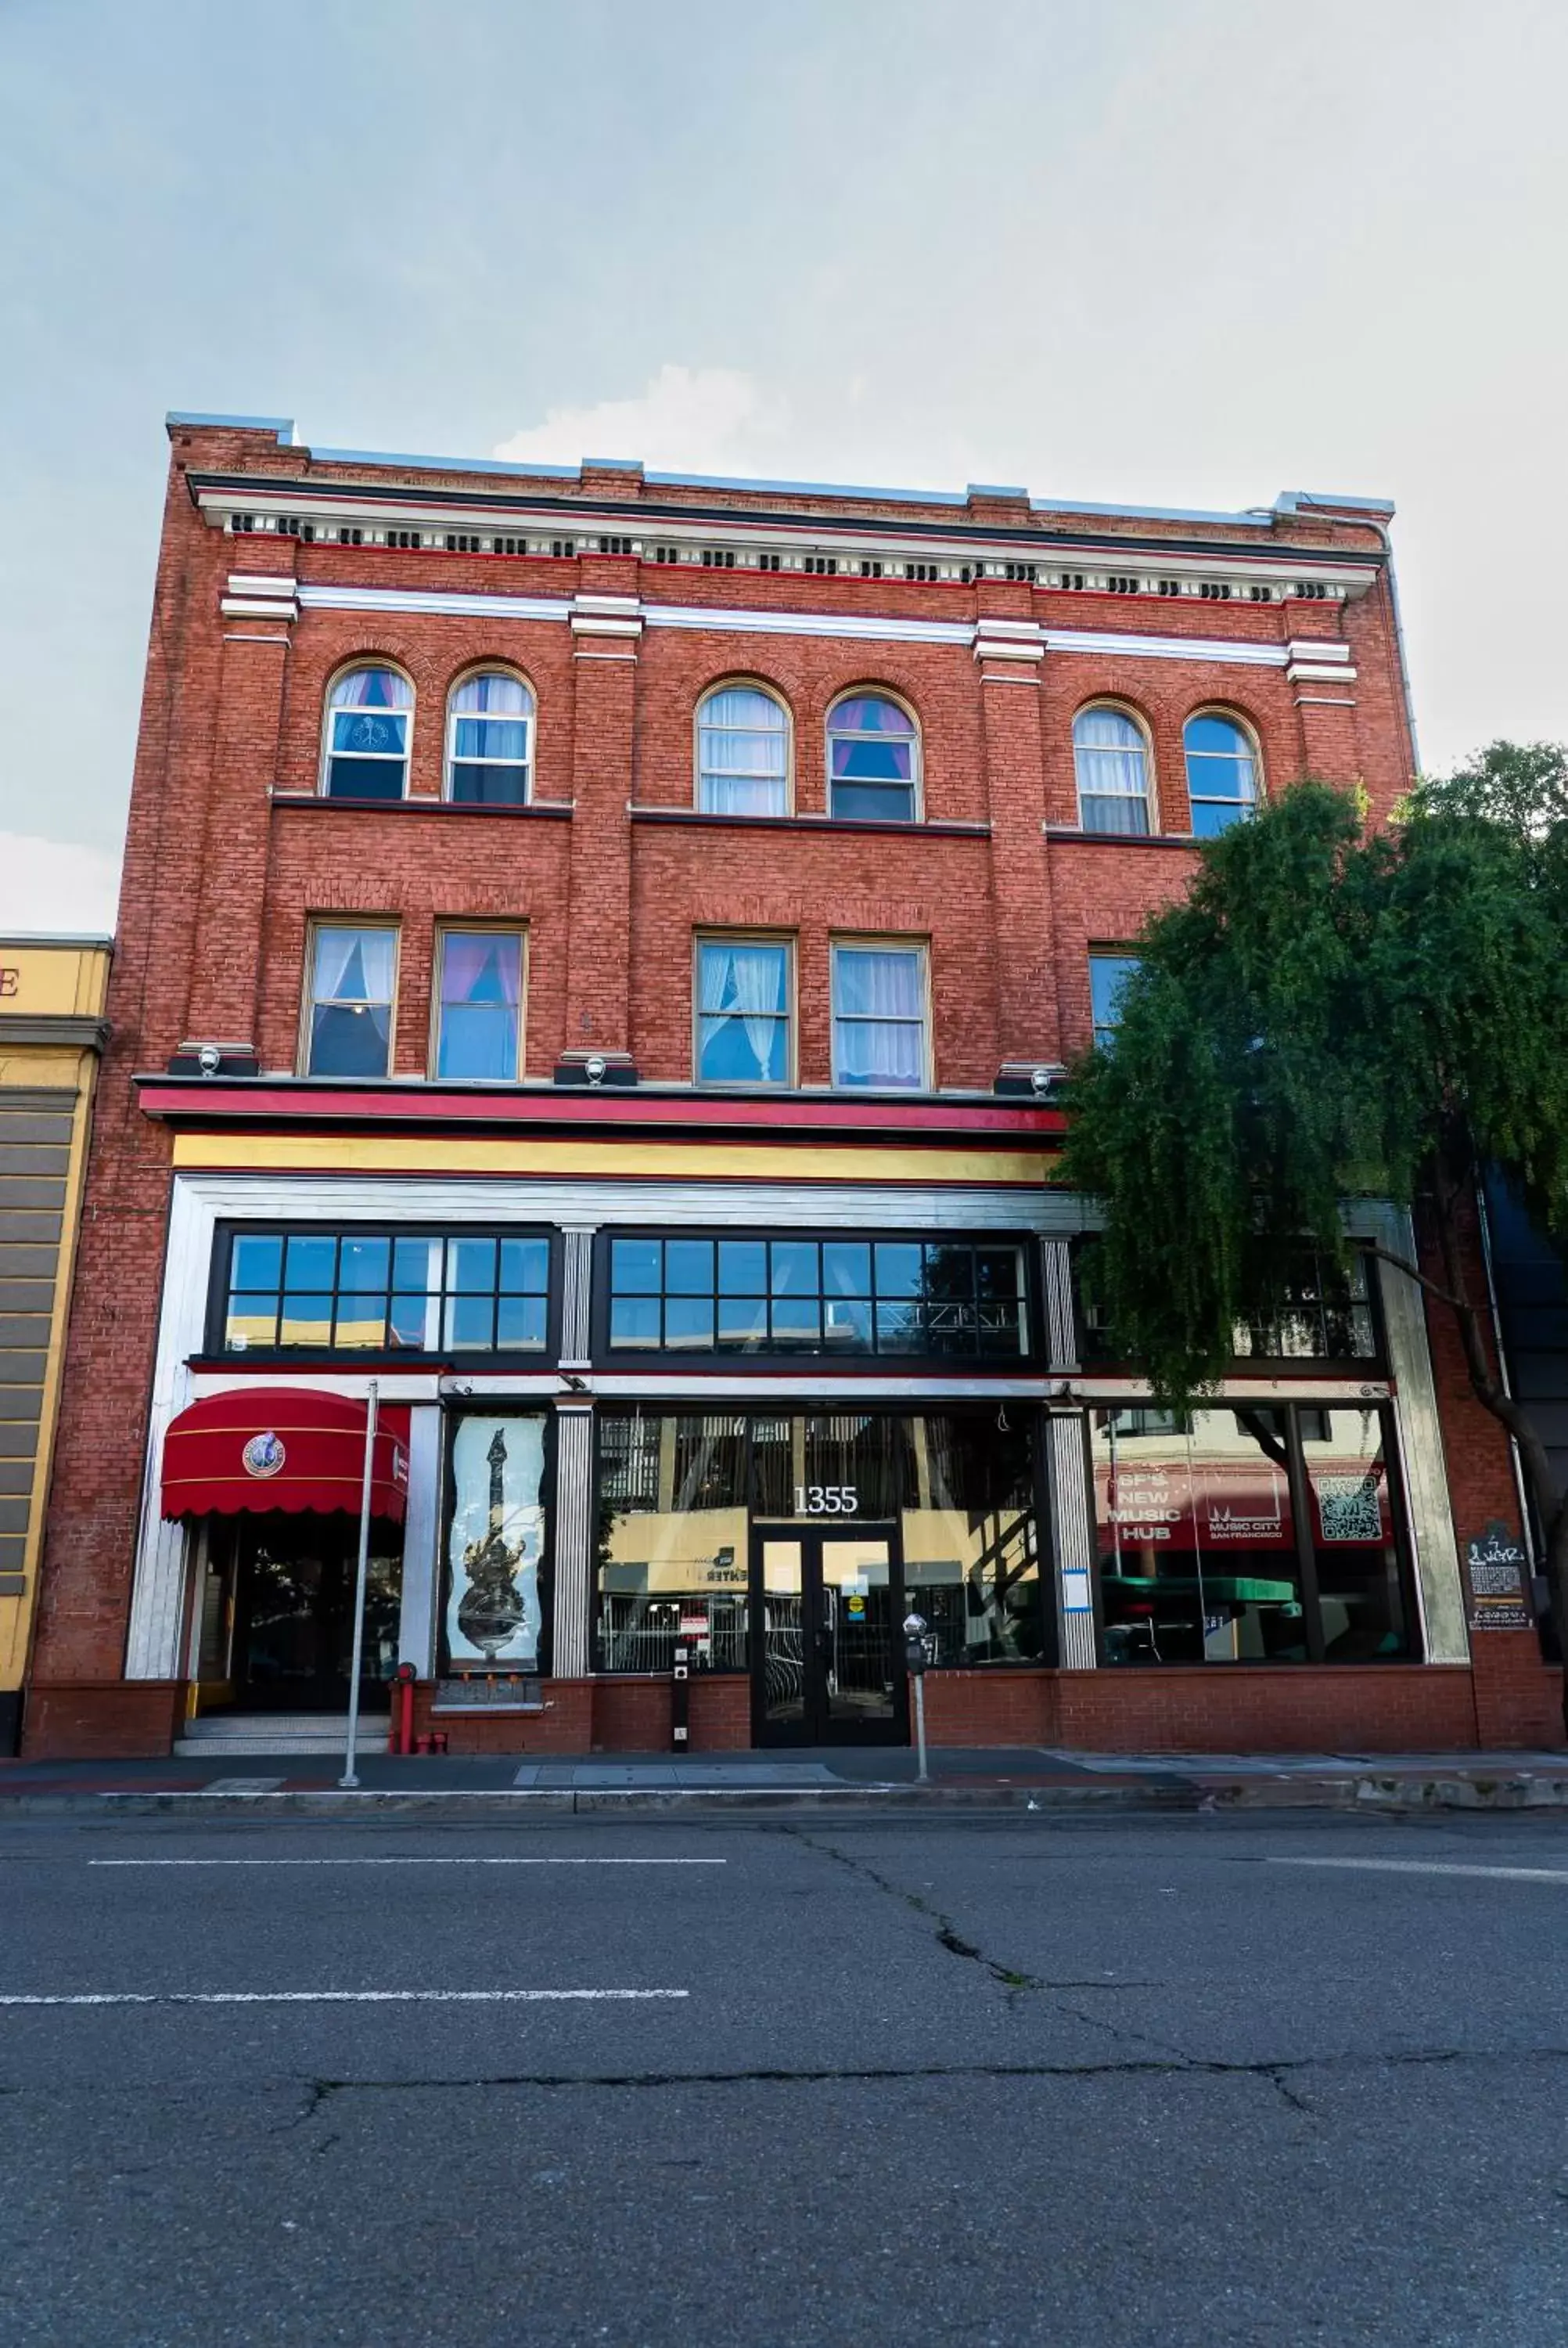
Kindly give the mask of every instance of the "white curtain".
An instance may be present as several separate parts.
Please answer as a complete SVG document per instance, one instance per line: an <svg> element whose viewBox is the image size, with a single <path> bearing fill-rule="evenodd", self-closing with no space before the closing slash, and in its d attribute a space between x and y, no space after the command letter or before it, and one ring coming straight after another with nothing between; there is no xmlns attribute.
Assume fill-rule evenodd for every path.
<svg viewBox="0 0 1568 2348"><path fill-rule="evenodd" d="M923 1078L924 994L921 955L913 950L840 949L835 955L835 998L838 1075L844 1081L917 1086Z"/></svg>
<svg viewBox="0 0 1568 2348"><path fill-rule="evenodd" d="M707 945L702 949L700 972L701 1012L707 1016L732 1011L739 1014L759 1076L766 1076L771 1065L777 1015L784 1011L784 953L781 947L766 945Z"/></svg>
<svg viewBox="0 0 1568 2348"><path fill-rule="evenodd" d="M343 1000L391 1003L395 938L390 929L361 930L332 927L317 930L313 996L318 1005Z"/></svg>
<svg viewBox="0 0 1568 2348"><path fill-rule="evenodd" d="M732 687L712 694L701 707L699 729L699 795L702 810L716 814L780 816L787 811L787 730L784 709L768 695L752 688Z"/></svg>
<svg viewBox="0 0 1568 2348"><path fill-rule="evenodd" d="M1119 711L1102 708L1082 712L1074 722L1073 736L1077 780L1085 828L1125 833L1144 832L1148 828L1148 798L1145 748L1143 736L1133 721Z"/></svg>

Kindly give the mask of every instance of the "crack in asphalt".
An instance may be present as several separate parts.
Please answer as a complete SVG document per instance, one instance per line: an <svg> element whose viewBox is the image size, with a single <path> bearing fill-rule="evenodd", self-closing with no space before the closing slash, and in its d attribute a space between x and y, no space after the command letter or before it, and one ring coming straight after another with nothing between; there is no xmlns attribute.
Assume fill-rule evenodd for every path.
<svg viewBox="0 0 1568 2348"><path fill-rule="evenodd" d="M1099 1992L1164 1987L1163 1982L1134 1979L1085 1981L1075 1979L1056 1981L1008 1966L960 1935L952 1919L913 1890L891 1880L864 1859L815 1838L803 1828L793 1825L785 1830L805 1848L832 1860L933 1925L935 1941L948 1953L975 1963L1014 2000L1024 1991L1049 1998L1059 2013L1109 2036L1113 2042L1149 2048L1163 2057L1187 2062L1184 2050L1128 2023L1083 2011L1061 2002L1061 1992L1091 1990Z"/></svg>

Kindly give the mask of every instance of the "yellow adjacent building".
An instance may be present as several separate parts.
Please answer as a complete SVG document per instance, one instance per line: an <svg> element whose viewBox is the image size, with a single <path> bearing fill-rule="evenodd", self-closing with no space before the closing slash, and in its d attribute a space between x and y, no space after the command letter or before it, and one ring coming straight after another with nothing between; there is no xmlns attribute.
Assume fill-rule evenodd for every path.
<svg viewBox="0 0 1568 2348"><path fill-rule="evenodd" d="M102 937L0 936L0 1755L16 1752L31 1634L95 1082L107 1027L103 1014L111 945Z"/></svg>

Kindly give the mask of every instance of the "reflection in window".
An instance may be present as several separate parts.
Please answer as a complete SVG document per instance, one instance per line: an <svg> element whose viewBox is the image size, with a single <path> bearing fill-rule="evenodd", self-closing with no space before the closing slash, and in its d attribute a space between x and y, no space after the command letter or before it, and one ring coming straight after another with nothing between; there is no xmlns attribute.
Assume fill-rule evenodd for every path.
<svg viewBox="0 0 1568 2348"><path fill-rule="evenodd" d="M1381 1358L1381 1350L1369 1285L1368 1258L1355 1251L1343 1269L1313 1250L1304 1249L1286 1272L1283 1292L1273 1302L1258 1304L1234 1326L1234 1349L1238 1359L1368 1362ZM1088 1233L1073 1241L1071 1253L1081 1359L1097 1365L1126 1358L1111 1329L1103 1289L1101 1239Z"/></svg>
<svg viewBox="0 0 1568 2348"><path fill-rule="evenodd" d="M752 1526L828 1521L800 1508L814 1486L848 1496L854 1504L833 1518L831 1529L846 1536L854 1527L900 1526L907 1602L927 1617L941 1663L975 1665L1040 1661L1045 1638L1034 1509L1030 1421L999 1428L994 1412L902 1416L868 1411L764 1415L676 1413L609 1407L600 1412L598 1589L599 1668L613 1672L668 1672L677 1638L693 1649L699 1668L738 1671L750 1667L749 1564Z"/></svg>
<svg viewBox="0 0 1568 2348"><path fill-rule="evenodd" d="M222 1342L226 1353L302 1349L438 1353L538 1352L546 1345L550 1243L542 1234L290 1231L249 1230L235 1231L230 1251Z"/></svg>
<svg viewBox="0 0 1568 2348"><path fill-rule="evenodd" d="M924 948L835 943L832 948L833 990L833 1070L835 1085L845 1087L921 1089L927 1080L926 956Z"/></svg>
<svg viewBox="0 0 1568 2348"><path fill-rule="evenodd" d="M336 679L328 695L323 788L328 797L383 800L402 799L405 791L413 691L405 677L390 669L365 666L349 672Z"/></svg>
<svg viewBox="0 0 1568 2348"><path fill-rule="evenodd" d="M698 808L702 812L733 816L782 817L788 813L788 721L784 708L772 695L755 687L733 685L708 695L698 712Z"/></svg>
<svg viewBox="0 0 1568 2348"><path fill-rule="evenodd" d="M1074 756L1081 828L1086 831L1124 835L1147 835L1151 829L1146 744L1137 724L1122 710L1101 705L1080 712L1073 724Z"/></svg>
<svg viewBox="0 0 1568 2348"><path fill-rule="evenodd" d="M1017 1358L1030 1350L1021 1248L1014 1242L692 1237L615 1237L610 1243L610 1343L612 1350L872 1354Z"/></svg>
<svg viewBox="0 0 1568 2348"><path fill-rule="evenodd" d="M828 722L828 774L829 814L837 819L912 821L917 814L918 739L915 722L898 704L883 695L861 694L839 701L831 711Z"/></svg>
<svg viewBox="0 0 1568 2348"><path fill-rule="evenodd" d="M1129 955L1091 950L1090 956L1091 994L1094 1044L1101 1051L1112 1047L1115 1031L1120 1020L1120 1002L1124 986L1140 967L1138 958Z"/></svg>
<svg viewBox="0 0 1568 2348"><path fill-rule="evenodd" d="M788 1084L790 1076L790 948L784 942L712 939L699 942L697 949L697 1077L702 1084Z"/></svg>
<svg viewBox="0 0 1568 2348"><path fill-rule="evenodd" d="M1090 1414L1106 1660L1116 1664L1387 1660L1409 1651L1387 1463L1385 1414L1378 1407L1341 1411L1312 1406L1199 1410L1184 1424L1122 1410Z"/></svg>
<svg viewBox="0 0 1568 2348"><path fill-rule="evenodd" d="M1043 1658L1044 1634L1030 1423L1002 1427L989 1414L984 1417L927 1416L899 1422L905 1437L902 1533L907 1603L927 1619L938 1665L967 1667L1005 1662L1038 1663Z"/></svg>
<svg viewBox="0 0 1568 2348"><path fill-rule="evenodd" d="M522 932L450 929L441 932L435 1076L442 1079L514 1082L519 1074L523 951Z"/></svg>
<svg viewBox="0 0 1568 2348"><path fill-rule="evenodd" d="M1198 837L1213 837L1254 812L1256 797L1255 766L1250 738L1234 720L1212 713L1191 717L1183 730L1193 833Z"/></svg>
<svg viewBox="0 0 1568 2348"><path fill-rule="evenodd" d="M532 694L520 679L506 672L492 671L471 676L455 689L450 698L447 748L448 796L454 802L489 805L526 803L530 796L531 738L534 705Z"/></svg>
<svg viewBox="0 0 1568 2348"><path fill-rule="evenodd" d="M352 928L320 923L313 930L306 1075L383 1077L388 1073L392 1035L392 1015L397 932L390 927Z"/></svg>

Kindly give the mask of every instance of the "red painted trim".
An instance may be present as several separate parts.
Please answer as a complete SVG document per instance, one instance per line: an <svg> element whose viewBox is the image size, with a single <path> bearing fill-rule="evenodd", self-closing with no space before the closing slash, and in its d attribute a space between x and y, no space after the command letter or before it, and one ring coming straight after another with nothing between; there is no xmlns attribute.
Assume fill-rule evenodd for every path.
<svg viewBox="0 0 1568 2348"><path fill-rule="evenodd" d="M917 1140L988 1139L1020 1146L1055 1147L1068 1127L1062 1110L1032 1105L860 1102L842 1098L734 1098L693 1092L672 1096L627 1088L591 1092L585 1088L463 1091L427 1085L356 1089L292 1080L235 1084L209 1079L173 1081L149 1074L136 1078L144 1114L183 1123L420 1124L424 1125L562 1127L582 1130L683 1128L708 1133L738 1129L778 1136L863 1133Z"/></svg>

